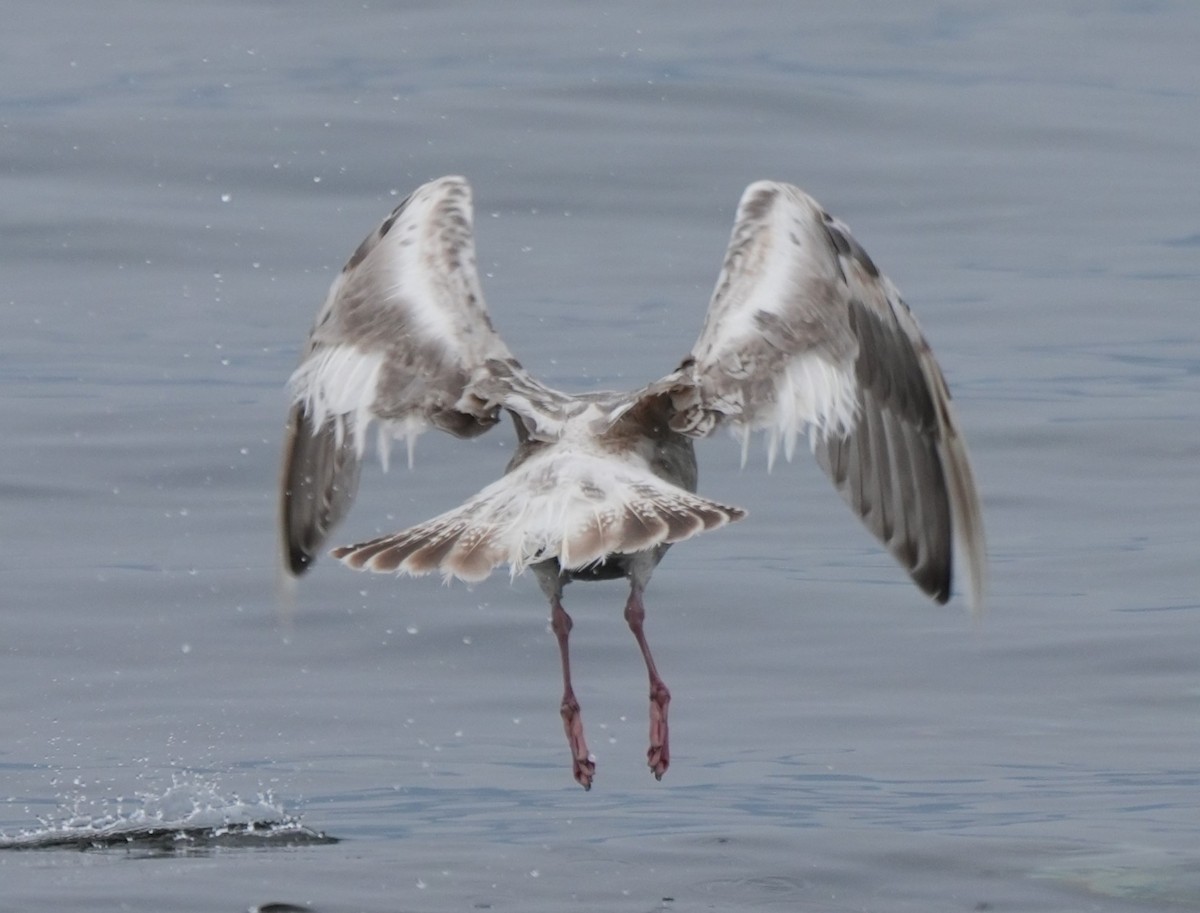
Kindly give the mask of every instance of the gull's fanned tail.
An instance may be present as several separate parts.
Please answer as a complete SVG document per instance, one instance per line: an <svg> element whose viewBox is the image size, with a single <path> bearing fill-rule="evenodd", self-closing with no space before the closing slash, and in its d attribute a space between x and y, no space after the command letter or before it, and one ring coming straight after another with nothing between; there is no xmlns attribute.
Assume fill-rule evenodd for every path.
<svg viewBox="0 0 1200 913"><path fill-rule="evenodd" d="M558 449L532 458L455 509L410 529L358 544L334 549L332 554L353 568L421 575L437 571L447 578L480 581L499 565L508 564L515 575L532 563L556 557L566 570L579 569L603 560L607 555L632 553L683 540L742 518L745 511L694 495L621 458Z"/></svg>

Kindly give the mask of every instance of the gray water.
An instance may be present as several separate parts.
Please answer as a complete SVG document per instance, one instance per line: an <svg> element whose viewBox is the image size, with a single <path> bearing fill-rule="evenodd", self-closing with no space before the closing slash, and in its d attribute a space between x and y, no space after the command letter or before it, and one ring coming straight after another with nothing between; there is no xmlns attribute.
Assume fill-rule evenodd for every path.
<svg viewBox="0 0 1200 913"><path fill-rule="evenodd" d="M283 901L326 911L1059 910L1200 909L1200 469L1200 103L1200 7L1180 2L954 4L612 3L8 2L0 35L0 384L0 831L11 837L124 821L250 816L267 806L341 842L290 847L0 852L0 910L215 911ZM959 608L928 605L854 520L807 458L773 469L723 438L703 446L701 491L751 510L748 521L674 549L647 594L649 636L672 694L673 766L661 784L645 770L645 672L622 618L619 582L570 588L576 682L599 771L590 794L573 784L558 715L558 656L536 585L499 574L476 587L358 575L326 560L299 587L290 610L276 598L272 523L287 378L330 279L359 241L411 186L447 172L468 174L475 188L480 269L495 322L521 360L547 382L570 390L638 385L672 367L695 340L742 187L761 176L800 183L846 222L915 308L949 378L983 491L992 562L990 610L978 626ZM415 469L367 467L357 509L335 539L348 542L438 514L497 474L513 442L500 430L467 445L432 433L419 440Z"/></svg>

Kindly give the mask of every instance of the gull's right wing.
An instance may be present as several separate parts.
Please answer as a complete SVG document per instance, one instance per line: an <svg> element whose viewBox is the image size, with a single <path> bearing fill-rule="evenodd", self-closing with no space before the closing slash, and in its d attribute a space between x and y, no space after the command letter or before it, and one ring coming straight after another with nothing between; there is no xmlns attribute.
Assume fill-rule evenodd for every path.
<svg viewBox="0 0 1200 913"><path fill-rule="evenodd" d="M964 442L955 422L945 379L912 313L845 226L797 187L762 180L749 186L741 199L731 240L700 338L678 371L646 389L652 393L669 390L675 412L671 426L688 435L703 436L726 424L747 439L752 431L766 431L772 459L779 445L790 460L797 436L807 431L817 460L851 508L926 593L942 603L950 597L954 551L965 563L970 603L981 607L987 562L981 508Z"/></svg>

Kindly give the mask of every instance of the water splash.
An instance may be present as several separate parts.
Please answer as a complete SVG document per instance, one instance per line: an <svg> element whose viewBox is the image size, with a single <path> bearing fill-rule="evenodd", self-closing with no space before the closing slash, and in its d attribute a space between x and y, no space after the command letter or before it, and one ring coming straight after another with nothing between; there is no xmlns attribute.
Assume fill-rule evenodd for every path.
<svg viewBox="0 0 1200 913"><path fill-rule="evenodd" d="M213 783L188 781L175 774L171 786L161 793L142 793L134 800L117 798L106 811L93 812L87 799L81 796L72 807L62 809L57 817L39 817L40 826L10 835L0 832L0 850L65 848L78 850L116 848L169 853L225 847L274 847L336 843L338 839L304 826L297 817L285 811L269 792L249 801L221 795Z"/></svg>

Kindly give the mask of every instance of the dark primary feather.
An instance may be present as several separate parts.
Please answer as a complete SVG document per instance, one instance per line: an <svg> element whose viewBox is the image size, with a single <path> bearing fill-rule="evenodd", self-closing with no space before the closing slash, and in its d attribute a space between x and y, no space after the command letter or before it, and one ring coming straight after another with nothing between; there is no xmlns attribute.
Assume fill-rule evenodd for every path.
<svg viewBox="0 0 1200 913"><path fill-rule="evenodd" d="M884 326L881 316L853 298L849 302L852 329L860 343L855 372L859 383L861 410L856 426L845 435L830 435L816 445L815 457L848 504L925 592L942 603L949 599L952 574L951 508L938 446L937 417L919 360L908 337L895 326Z"/></svg>
<svg viewBox="0 0 1200 913"><path fill-rule="evenodd" d="M360 462L350 436L344 434L339 442L333 419L327 420L321 429L313 428L302 403L292 407L287 427L280 509L285 562L293 575L300 575L311 565L329 533L347 512L355 497L359 480Z"/></svg>
<svg viewBox="0 0 1200 913"><path fill-rule="evenodd" d="M985 561L981 511L966 452L953 418L948 389L931 350L907 304L842 223L823 211L820 217L841 263L850 328L859 345L854 367L859 389L859 419L847 434L828 436L814 444L815 457L845 500L924 592L943 604L950 598L954 568L955 540L967 565L971 604L981 607Z"/></svg>

